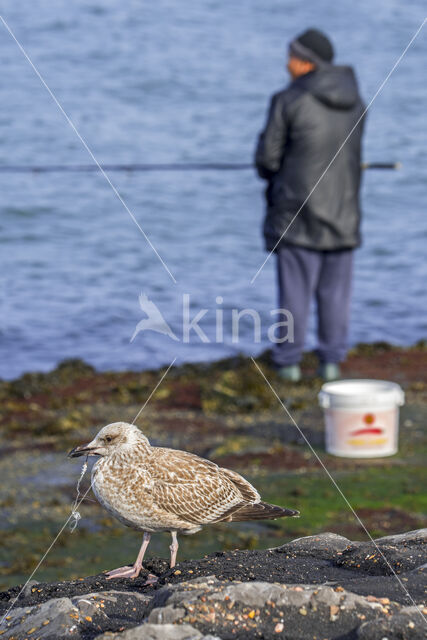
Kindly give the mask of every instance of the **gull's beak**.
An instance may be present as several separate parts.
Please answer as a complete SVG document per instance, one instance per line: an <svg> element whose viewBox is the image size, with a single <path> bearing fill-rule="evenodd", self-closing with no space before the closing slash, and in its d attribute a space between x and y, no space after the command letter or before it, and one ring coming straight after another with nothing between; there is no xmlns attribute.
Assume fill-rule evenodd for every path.
<svg viewBox="0 0 427 640"><path fill-rule="evenodd" d="M97 455L96 448L93 442L91 442L85 445L77 446L69 452L67 457L73 458L80 457L86 455Z"/></svg>

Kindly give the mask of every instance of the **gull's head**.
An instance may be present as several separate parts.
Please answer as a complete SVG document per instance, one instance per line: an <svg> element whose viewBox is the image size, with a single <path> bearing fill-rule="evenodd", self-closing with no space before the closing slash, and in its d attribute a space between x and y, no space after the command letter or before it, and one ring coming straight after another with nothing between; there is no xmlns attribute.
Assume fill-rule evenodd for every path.
<svg viewBox="0 0 427 640"><path fill-rule="evenodd" d="M136 426L123 422L116 422L103 427L92 441L86 444L78 446L71 450L68 455L70 457L77 457L86 455L109 456L116 453L123 452L130 449L136 445L141 444L145 446L149 446L149 441Z"/></svg>

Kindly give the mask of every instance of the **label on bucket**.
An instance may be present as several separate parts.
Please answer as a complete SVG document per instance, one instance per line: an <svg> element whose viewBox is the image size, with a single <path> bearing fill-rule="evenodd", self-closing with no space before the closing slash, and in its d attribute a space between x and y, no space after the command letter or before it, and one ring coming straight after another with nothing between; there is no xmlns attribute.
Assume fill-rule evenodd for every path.
<svg viewBox="0 0 427 640"><path fill-rule="evenodd" d="M354 410L329 409L325 411L326 433L326 450L337 455L355 457L391 455L397 451L397 409L393 409L365 412Z"/></svg>

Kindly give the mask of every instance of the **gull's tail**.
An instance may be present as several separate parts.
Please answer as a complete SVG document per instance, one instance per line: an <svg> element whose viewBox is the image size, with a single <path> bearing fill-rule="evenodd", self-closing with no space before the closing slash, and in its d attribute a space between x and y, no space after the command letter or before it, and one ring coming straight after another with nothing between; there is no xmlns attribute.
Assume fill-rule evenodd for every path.
<svg viewBox="0 0 427 640"><path fill-rule="evenodd" d="M249 520L272 519L287 517L299 517L299 511L285 508L264 502L260 502L253 504L249 504L234 512L231 517L231 521L245 521Z"/></svg>

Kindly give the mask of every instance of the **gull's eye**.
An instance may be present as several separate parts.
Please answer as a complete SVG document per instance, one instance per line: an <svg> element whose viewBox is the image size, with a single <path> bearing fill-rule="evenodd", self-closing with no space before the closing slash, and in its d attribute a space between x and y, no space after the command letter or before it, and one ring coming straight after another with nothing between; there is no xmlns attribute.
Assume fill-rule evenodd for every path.
<svg viewBox="0 0 427 640"><path fill-rule="evenodd" d="M112 441L112 436L108 435L105 437L105 441L109 443L110 442Z"/></svg>

